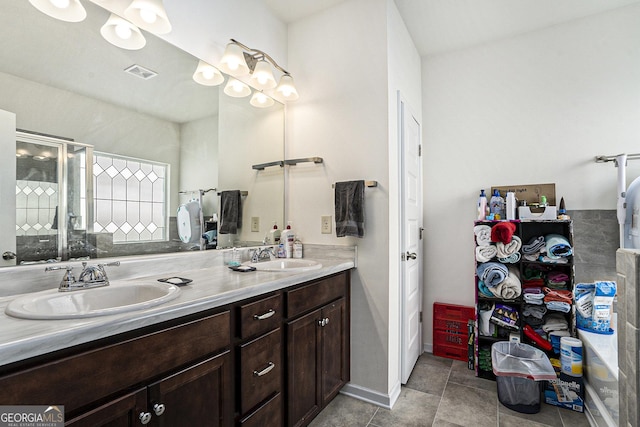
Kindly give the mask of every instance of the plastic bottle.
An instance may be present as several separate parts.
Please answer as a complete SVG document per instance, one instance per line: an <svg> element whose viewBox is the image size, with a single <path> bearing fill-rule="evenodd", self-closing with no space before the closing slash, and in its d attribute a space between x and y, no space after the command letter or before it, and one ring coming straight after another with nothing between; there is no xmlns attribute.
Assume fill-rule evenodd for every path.
<svg viewBox="0 0 640 427"><path fill-rule="evenodd" d="M281 232L280 240L284 244L285 254L286 258L292 258L293 252L294 233L291 227L291 222L288 222L285 230Z"/></svg>
<svg viewBox="0 0 640 427"><path fill-rule="evenodd" d="M487 209L488 201L487 203L487 198L485 194L484 189L481 189L481 192L478 200L478 204L477 208L478 212L477 219L480 220L484 220L486 219Z"/></svg>
<svg viewBox="0 0 640 427"><path fill-rule="evenodd" d="M296 237L293 244L293 258L303 258L303 245L299 237L297 235Z"/></svg>
<svg viewBox="0 0 640 427"><path fill-rule="evenodd" d="M501 196L499 191L495 188L493 195L490 200L490 213L493 214L495 220L501 220L504 216L504 200Z"/></svg>
<svg viewBox="0 0 640 427"><path fill-rule="evenodd" d="M281 232L278 228L277 223L275 220L274 223L273 228L269 231L270 236L269 240L271 244L278 245L280 242L281 236Z"/></svg>
<svg viewBox="0 0 640 427"><path fill-rule="evenodd" d="M515 220L516 218L516 202L515 193L513 192L507 192L506 195L506 211L505 215L507 220Z"/></svg>

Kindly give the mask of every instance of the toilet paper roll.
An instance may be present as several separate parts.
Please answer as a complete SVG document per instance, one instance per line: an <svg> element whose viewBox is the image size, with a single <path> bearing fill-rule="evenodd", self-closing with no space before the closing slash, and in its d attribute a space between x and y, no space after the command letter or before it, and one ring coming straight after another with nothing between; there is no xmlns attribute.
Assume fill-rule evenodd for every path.
<svg viewBox="0 0 640 427"><path fill-rule="evenodd" d="M581 340L570 337L561 337L560 342L560 353L561 371L567 375L576 376L582 376L583 372L582 363L583 356L582 355L583 349Z"/></svg>

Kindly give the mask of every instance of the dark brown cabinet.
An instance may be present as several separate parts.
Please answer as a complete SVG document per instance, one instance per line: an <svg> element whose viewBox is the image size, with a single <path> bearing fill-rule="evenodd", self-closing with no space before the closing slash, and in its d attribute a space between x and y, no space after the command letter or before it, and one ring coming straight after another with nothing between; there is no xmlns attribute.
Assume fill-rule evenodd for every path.
<svg viewBox="0 0 640 427"><path fill-rule="evenodd" d="M346 271L334 275L186 317L65 350L60 353L26 361L0 370L0 403L7 405L64 404L67 427L125 427L145 425L153 427L232 427L274 427L307 425L328 403L349 379L349 321L350 273Z"/></svg>
<svg viewBox="0 0 640 427"><path fill-rule="evenodd" d="M317 309L289 320L286 327L287 345L287 390L288 394L287 405L287 426L292 427L305 426L333 399L340 389L349 379L349 319L348 312L349 290L344 276L335 276L316 284L317 290L315 297L308 295L311 299L299 298L312 290L302 288L293 292L289 301L289 312L300 313L299 307L291 304L296 301L301 301L305 309L318 305Z"/></svg>

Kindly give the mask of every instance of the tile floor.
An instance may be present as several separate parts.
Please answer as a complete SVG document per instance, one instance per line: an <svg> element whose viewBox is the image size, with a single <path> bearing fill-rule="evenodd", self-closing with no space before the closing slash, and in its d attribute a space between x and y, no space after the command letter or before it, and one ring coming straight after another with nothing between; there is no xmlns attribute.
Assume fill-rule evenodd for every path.
<svg viewBox="0 0 640 427"><path fill-rule="evenodd" d="M401 394L392 410L387 409L340 394L311 422L310 427L421 427L425 426L448 427L462 426L477 427L540 427L544 426L565 427L590 427L584 414L573 412L542 403L540 412L536 414L523 414L510 410L499 403L495 382L476 377L473 371L468 370L465 362L437 357L425 352L419 359L407 384L402 387Z"/></svg>

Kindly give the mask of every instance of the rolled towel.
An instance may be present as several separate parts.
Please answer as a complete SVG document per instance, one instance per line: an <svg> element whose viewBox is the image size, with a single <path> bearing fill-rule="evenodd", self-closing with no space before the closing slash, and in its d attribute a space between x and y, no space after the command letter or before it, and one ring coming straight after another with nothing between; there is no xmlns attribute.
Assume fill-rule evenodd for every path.
<svg viewBox="0 0 640 427"><path fill-rule="evenodd" d="M510 243L514 234L516 229L516 225L511 222L500 222L492 227L491 232L491 241L495 242Z"/></svg>
<svg viewBox="0 0 640 427"><path fill-rule="evenodd" d="M480 295L487 298L491 298L495 297L495 296L482 280L478 280L478 291Z"/></svg>
<svg viewBox="0 0 640 427"><path fill-rule="evenodd" d="M489 289L497 296L506 300L511 300L516 298L520 296L522 290L518 269L512 265L508 269L508 276L501 282L494 287Z"/></svg>
<svg viewBox="0 0 640 427"><path fill-rule="evenodd" d="M559 234L550 234L545 236L545 244L546 248L547 256L552 259L564 258L572 255L572 248L567 238Z"/></svg>
<svg viewBox="0 0 640 427"><path fill-rule="evenodd" d="M480 246L487 246L491 244L491 227L487 225L476 225L473 230L476 237L476 243Z"/></svg>
<svg viewBox="0 0 640 427"><path fill-rule="evenodd" d="M545 247L545 240L544 236L540 236L531 238L528 243L522 246L522 253L526 255L529 254L536 254Z"/></svg>
<svg viewBox="0 0 640 427"><path fill-rule="evenodd" d="M498 257L498 261L499 261L506 264L512 264L516 263L520 261L521 256L519 252L517 252L507 257L499 258Z"/></svg>
<svg viewBox="0 0 640 427"><path fill-rule="evenodd" d="M506 258L516 253L518 253L522 245L521 239L516 236L512 236L511 241L507 243L500 242L496 243L497 253L498 258Z"/></svg>
<svg viewBox="0 0 640 427"><path fill-rule="evenodd" d="M506 266L500 263L496 262L487 262L479 264L476 271L479 278L484 282L487 287L492 288L501 282L505 280L508 274L508 270Z"/></svg>
<svg viewBox="0 0 640 427"><path fill-rule="evenodd" d="M476 260L479 262L487 262L496 257L497 253L497 249L495 245L489 245L487 246L476 246L475 252L476 254Z"/></svg>

